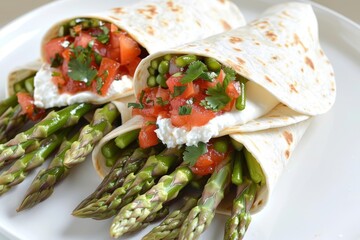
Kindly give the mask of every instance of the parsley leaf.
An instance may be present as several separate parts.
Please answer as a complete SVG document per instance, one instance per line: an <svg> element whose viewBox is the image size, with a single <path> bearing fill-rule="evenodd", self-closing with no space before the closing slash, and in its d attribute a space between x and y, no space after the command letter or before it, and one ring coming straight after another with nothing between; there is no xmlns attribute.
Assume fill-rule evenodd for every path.
<svg viewBox="0 0 360 240"><path fill-rule="evenodd" d="M199 141L198 146L188 146L186 147L184 152L183 155L184 162L189 164L191 166L195 165L195 164L200 156L208 152L206 144L202 142L200 142Z"/></svg>
<svg viewBox="0 0 360 240"><path fill-rule="evenodd" d="M169 101L165 101L161 98L163 97L157 97L156 99L156 103L161 106L165 106L165 105L169 104Z"/></svg>
<svg viewBox="0 0 360 240"><path fill-rule="evenodd" d="M143 90L140 95L139 102L140 103L128 103L128 107L131 107L139 109L143 109L144 107L143 103L143 99L145 94L145 91Z"/></svg>
<svg viewBox="0 0 360 240"><path fill-rule="evenodd" d="M85 83L88 87L95 78L97 74L98 73L96 69L91 68L91 53L89 49L84 48L80 47L76 47L74 50L74 55L76 56L71 57L71 58L68 65L69 67L68 74L70 78L76 81L80 81Z"/></svg>
<svg viewBox="0 0 360 240"><path fill-rule="evenodd" d="M226 90L225 86L219 83L216 83L218 84L214 87L209 88L206 92L207 96L200 104L206 108L206 109L210 109L216 111L220 110L226 106L231 100L231 98L227 95L225 90Z"/></svg>
<svg viewBox="0 0 360 240"><path fill-rule="evenodd" d="M52 68L56 68L62 65L63 61L63 59L60 55L59 53L56 53L55 57L53 58L51 62L51 66Z"/></svg>
<svg viewBox="0 0 360 240"><path fill-rule="evenodd" d="M174 90L173 97L175 97L179 96L186 90L186 86L174 86Z"/></svg>
<svg viewBox="0 0 360 240"><path fill-rule="evenodd" d="M233 69L228 67L224 67L223 70L225 74L225 75L223 83L224 87L226 88L230 82L235 80L236 78L236 73Z"/></svg>
<svg viewBox="0 0 360 240"><path fill-rule="evenodd" d="M185 106L180 106L178 111L179 115L190 115L192 110L192 107L188 105L183 105Z"/></svg>
<svg viewBox="0 0 360 240"><path fill-rule="evenodd" d="M202 62L198 60L191 63L186 71L184 76L181 80L181 83L184 84L191 82L197 79L200 75L204 73L207 69L206 65Z"/></svg>

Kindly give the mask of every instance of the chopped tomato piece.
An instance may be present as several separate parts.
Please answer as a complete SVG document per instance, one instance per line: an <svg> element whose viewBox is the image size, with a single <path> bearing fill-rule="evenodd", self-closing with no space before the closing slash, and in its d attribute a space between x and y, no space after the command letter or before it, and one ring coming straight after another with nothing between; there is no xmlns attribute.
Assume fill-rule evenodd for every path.
<svg viewBox="0 0 360 240"><path fill-rule="evenodd" d="M49 63L51 63L52 59L54 59L56 55L56 54L60 54L64 51L65 47L64 46L64 42L68 40L68 37L60 37L51 40L45 44L44 48L45 54L45 60Z"/></svg>
<svg viewBox="0 0 360 240"><path fill-rule="evenodd" d="M198 126L202 126L206 124L213 118L216 116L215 112L209 110L197 105L193 105L191 111L192 112L188 115L183 115L175 114L177 110L178 109L173 109L171 116L171 122L173 126L178 127L187 127L185 128L190 129L193 127Z"/></svg>
<svg viewBox="0 0 360 240"><path fill-rule="evenodd" d="M120 61L121 65L126 65L132 62L135 58L139 56L141 52L141 50L137 42L135 41L130 37L125 35L126 34L121 34L119 39L120 49Z"/></svg>
<svg viewBox="0 0 360 240"><path fill-rule="evenodd" d="M155 124L150 124L142 127L139 134L139 146L142 148L146 148L157 145L159 143L159 139L157 137L156 133L154 132L156 129L157 128Z"/></svg>
<svg viewBox="0 0 360 240"><path fill-rule="evenodd" d="M226 89L226 93L230 98L235 99L239 97L240 95L240 83L238 82L230 82L227 87Z"/></svg>
<svg viewBox="0 0 360 240"><path fill-rule="evenodd" d="M194 166L191 168L194 173L201 176L206 175L213 173L217 165L219 165L227 156L231 150L231 149L224 153L216 151L214 148L214 142L217 140L210 140L210 141L207 145L207 147L208 151L204 154L200 156Z"/></svg>
<svg viewBox="0 0 360 240"><path fill-rule="evenodd" d="M102 59L98 73L98 75L101 79L102 78L103 85L100 89L100 95L105 96L110 86L114 80L115 75L117 74L117 70L119 69L120 65L119 63L109 58L104 58L106 57L102 58Z"/></svg>
<svg viewBox="0 0 360 240"><path fill-rule="evenodd" d="M32 96L28 93L22 92L18 92L17 95L18 101L22 109L22 112L28 116L32 121L35 121L41 118L45 113L45 109L37 108L36 107L34 104L34 100Z"/></svg>
<svg viewBox="0 0 360 240"><path fill-rule="evenodd" d="M93 40L93 39L91 35L85 32L80 32L80 34L79 35L75 37L74 44L75 47L80 46L84 48L88 47L89 42Z"/></svg>
<svg viewBox="0 0 360 240"><path fill-rule="evenodd" d="M129 75L132 77L133 77L136 69L141 60L142 59L138 57L137 56L134 60L127 65L126 66L128 70Z"/></svg>

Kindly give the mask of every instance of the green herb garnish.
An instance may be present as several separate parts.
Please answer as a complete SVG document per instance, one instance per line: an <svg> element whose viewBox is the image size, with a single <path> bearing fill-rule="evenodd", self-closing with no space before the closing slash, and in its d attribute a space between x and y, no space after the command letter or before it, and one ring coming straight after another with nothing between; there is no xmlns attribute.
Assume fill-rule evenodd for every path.
<svg viewBox="0 0 360 240"><path fill-rule="evenodd" d="M186 71L184 76L181 80L181 83L184 84L191 82L195 80L204 73L207 69L206 65L202 62L198 60L191 63Z"/></svg>
<svg viewBox="0 0 360 240"><path fill-rule="evenodd" d="M218 111L225 107L231 100L231 99L226 93L225 89L226 89L224 85L220 83L216 83L218 84L214 87L209 88L206 92L207 96L208 95L205 99L201 101L200 105L204 106L206 109L210 109L216 111Z"/></svg>
<svg viewBox="0 0 360 240"><path fill-rule="evenodd" d="M91 50L87 48L84 48L80 46L79 46L74 49L74 56L72 56L70 60L68 65L69 67L68 74L71 79L76 81L80 81L86 83L87 86L90 86L91 82L94 80L97 75L97 70L92 68L91 65Z"/></svg>
<svg viewBox="0 0 360 240"><path fill-rule="evenodd" d="M99 41L103 44L105 44L109 41L110 37L109 34L110 30L105 26L100 26L102 27L98 27L102 30L103 33L96 36Z"/></svg>
<svg viewBox="0 0 360 240"><path fill-rule="evenodd" d="M175 97L179 96L186 90L186 86L174 86L174 90L173 97Z"/></svg>
<svg viewBox="0 0 360 240"><path fill-rule="evenodd" d="M52 68L56 68L62 65L63 61L63 59L60 55L59 53L56 53L55 57L53 58L51 62L51 66Z"/></svg>
<svg viewBox="0 0 360 240"><path fill-rule="evenodd" d="M145 91L143 90L140 95L139 103L128 103L128 107L131 107L139 109L143 109L144 107L143 103L143 99L145 94Z"/></svg>
<svg viewBox="0 0 360 240"><path fill-rule="evenodd" d="M161 106L165 106L165 105L169 104L169 101L164 101L161 97L157 97L156 99L156 103Z"/></svg>
<svg viewBox="0 0 360 240"><path fill-rule="evenodd" d="M190 115L192 110L192 107L188 105L183 105L185 106L180 106L178 111L179 115Z"/></svg>
<svg viewBox="0 0 360 240"><path fill-rule="evenodd" d="M200 142L199 141L198 146L188 146L186 147L184 152L183 155L184 162L189 164L191 166L195 165L195 164L200 156L208 152L206 144L202 142Z"/></svg>

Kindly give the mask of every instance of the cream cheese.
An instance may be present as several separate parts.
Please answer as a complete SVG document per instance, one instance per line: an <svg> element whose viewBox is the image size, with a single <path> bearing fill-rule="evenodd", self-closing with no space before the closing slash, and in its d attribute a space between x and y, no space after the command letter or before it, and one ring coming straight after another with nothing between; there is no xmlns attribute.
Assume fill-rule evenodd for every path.
<svg viewBox="0 0 360 240"><path fill-rule="evenodd" d="M158 128L155 132L160 140L169 147L174 147L179 145L186 144L187 146L196 145L200 142L207 142L212 138L218 136L220 132L226 128L244 124L265 114L275 107L279 102L275 97L263 88L255 83L249 81L246 85L247 92L246 107L242 112L235 109L231 111L215 117L202 127L194 127L188 130L182 127L181 128L172 126L170 119L158 117L157 122Z"/></svg>
<svg viewBox="0 0 360 240"><path fill-rule="evenodd" d="M132 80L129 76L125 75L120 79L115 79L109 88L108 92L105 96L101 96L89 91L72 94L64 93L60 94L56 85L52 81L52 75L55 70L54 68L51 68L49 64L43 64L42 66L35 76L34 81L35 88L34 95L34 102L37 107L44 108L48 108L65 106L77 103L87 102L97 104L102 104L118 98L127 96L132 94Z"/></svg>

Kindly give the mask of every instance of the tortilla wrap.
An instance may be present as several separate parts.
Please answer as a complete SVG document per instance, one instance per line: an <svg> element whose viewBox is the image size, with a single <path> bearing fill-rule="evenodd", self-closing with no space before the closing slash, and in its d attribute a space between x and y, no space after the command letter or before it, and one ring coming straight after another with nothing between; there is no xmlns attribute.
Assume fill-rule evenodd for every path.
<svg viewBox="0 0 360 240"><path fill-rule="evenodd" d="M125 6L116 8L103 12L86 15L78 16L58 22L48 30L42 40L41 49L41 58L45 63L45 45L50 40L57 37L59 28L66 23L75 18L93 18L112 23L120 29L125 31L140 45L146 49L149 54L192 41L197 40L232 29L244 25L245 23L244 17L234 3L226 0L201 0L197 1L187 0L146 0L133 5ZM96 96L89 97L90 92L82 92L75 96L67 93L59 94L57 87L53 84L43 84L49 80L52 70L49 64L44 64L35 79L35 93L34 91L35 104L39 107L49 108L49 107L69 105L78 102L83 101L84 98L91 103L100 104L116 99L133 94L132 78L127 78L120 87L103 96ZM47 97L42 93L47 91ZM49 96L55 96L48 101Z"/></svg>
<svg viewBox="0 0 360 240"><path fill-rule="evenodd" d="M257 194L252 212L257 212L266 204L277 180L288 162L291 155L310 123L312 116L327 112L334 103L336 94L334 75L332 67L320 46L318 37L317 20L310 5L301 3L289 3L276 6L266 11L262 17L243 27L199 41L181 46L168 51L154 54L143 60L140 64L134 77L136 94L140 93L146 86L147 68L151 60L165 54L192 54L213 57L224 65L232 68L239 74L248 79L260 96L265 92L277 99L277 104L268 111L266 107L253 109L256 114L251 116L261 115L241 124L230 126L224 129L214 137L227 135L243 145L255 158L259 163L264 173L266 181ZM104 176L107 172L101 152L101 147L110 140L123 133L137 128L141 128L143 119L139 116L135 116L124 125L119 127L106 136L98 145L93 152L93 159L94 165L100 176ZM230 208L224 203L219 208L221 212L228 212ZM261 104L267 105L267 101Z"/></svg>

